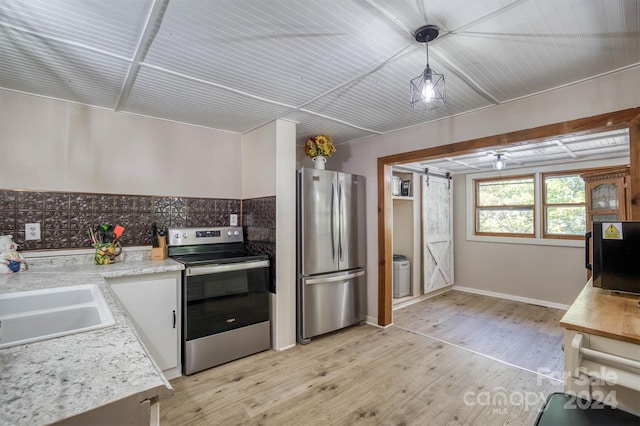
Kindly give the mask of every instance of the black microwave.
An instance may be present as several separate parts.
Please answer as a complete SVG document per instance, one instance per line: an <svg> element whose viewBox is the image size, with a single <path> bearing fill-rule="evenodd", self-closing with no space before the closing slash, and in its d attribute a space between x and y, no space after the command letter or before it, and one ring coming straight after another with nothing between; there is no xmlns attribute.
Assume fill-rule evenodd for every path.
<svg viewBox="0 0 640 426"><path fill-rule="evenodd" d="M592 232L586 233L586 268L592 270L593 286L608 290L637 294L640 294L640 221L619 221L617 222L594 222ZM592 258L590 262L590 238L592 243Z"/></svg>

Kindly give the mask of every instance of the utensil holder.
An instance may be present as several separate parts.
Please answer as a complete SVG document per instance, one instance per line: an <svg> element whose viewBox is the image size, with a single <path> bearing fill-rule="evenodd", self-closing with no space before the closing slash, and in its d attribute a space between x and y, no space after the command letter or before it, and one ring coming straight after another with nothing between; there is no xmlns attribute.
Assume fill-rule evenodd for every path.
<svg viewBox="0 0 640 426"><path fill-rule="evenodd" d="M122 248L119 242L115 242L113 243L106 243L94 245L95 249L94 264L99 265L106 265L111 264L115 262L115 258L121 254Z"/></svg>
<svg viewBox="0 0 640 426"><path fill-rule="evenodd" d="M153 247L151 250L151 259L154 260L163 260L167 258L168 256L166 242L166 237L164 236L160 236L159 235L158 240L159 247Z"/></svg>

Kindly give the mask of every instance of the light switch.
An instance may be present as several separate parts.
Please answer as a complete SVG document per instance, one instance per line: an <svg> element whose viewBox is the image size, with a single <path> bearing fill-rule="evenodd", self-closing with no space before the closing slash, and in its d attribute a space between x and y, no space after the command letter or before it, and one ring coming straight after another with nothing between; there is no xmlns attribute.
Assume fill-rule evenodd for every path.
<svg viewBox="0 0 640 426"><path fill-rule="evenodd" d="M25 240L40 240L41 238L41 230L40 223L28 223L26 224L25 225Z"/></svg>
<svg viewBox="0 0 640 426"><path fill-rule="evenodd" d="M238 215L236 214L230 214L230 226L238 226Z"/></svg>

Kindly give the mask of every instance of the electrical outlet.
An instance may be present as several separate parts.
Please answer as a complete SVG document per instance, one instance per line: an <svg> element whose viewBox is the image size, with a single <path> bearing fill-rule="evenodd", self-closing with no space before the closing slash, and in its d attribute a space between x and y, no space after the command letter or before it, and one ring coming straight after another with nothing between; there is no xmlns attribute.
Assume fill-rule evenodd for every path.
<svg viewBox="0 0 640 426"><path fill-rule="evenodd" d="M236 214L230 214L230 226L238 226L238 215Z"/></svg>
<svg viewBox="0 0 640 426"><path fill-rule="evenodd" d="M41 230L40 223L28 223L26 224L25 225L25 240L40 240L41 238Z"/></svg>

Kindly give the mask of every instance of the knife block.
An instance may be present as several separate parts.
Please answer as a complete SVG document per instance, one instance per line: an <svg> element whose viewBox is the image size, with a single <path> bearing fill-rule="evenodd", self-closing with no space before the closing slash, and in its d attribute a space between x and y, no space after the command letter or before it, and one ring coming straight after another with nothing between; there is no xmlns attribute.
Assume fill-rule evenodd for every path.
<svg viewBox="0 0 640 426"><path fill-rule="evenodd" d="M166 242L166 237L164 236L159 236L158 239L159 247L153 247L151 250L151 260L162 260L167 259L168 256Z"/></svg>

